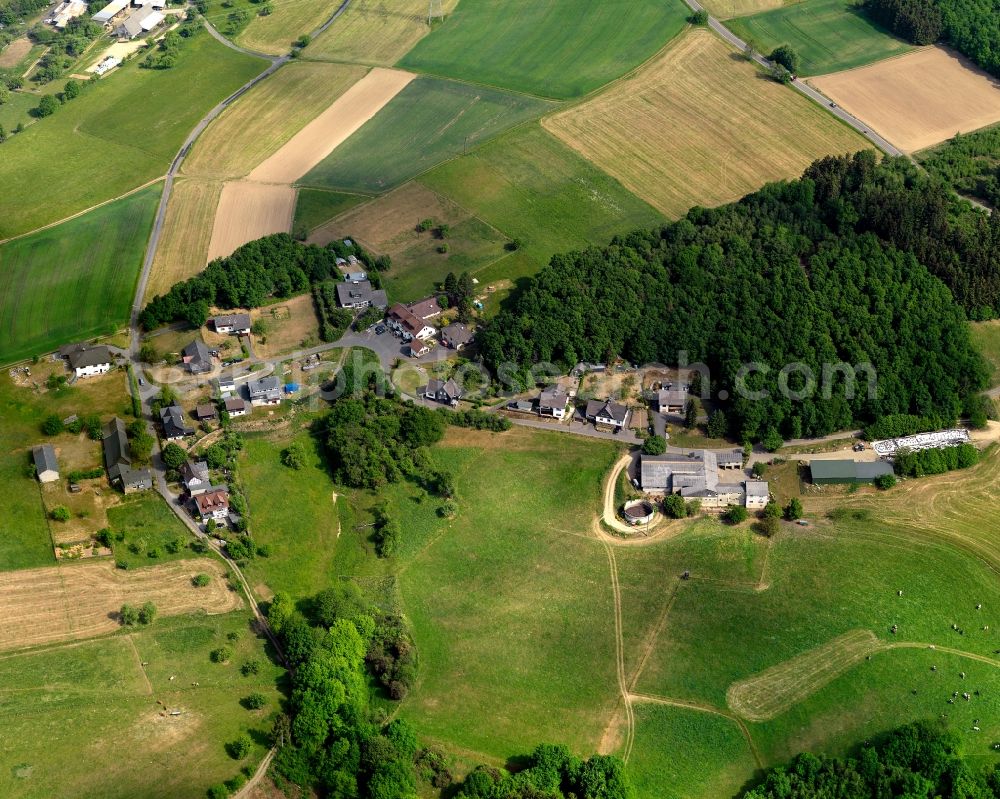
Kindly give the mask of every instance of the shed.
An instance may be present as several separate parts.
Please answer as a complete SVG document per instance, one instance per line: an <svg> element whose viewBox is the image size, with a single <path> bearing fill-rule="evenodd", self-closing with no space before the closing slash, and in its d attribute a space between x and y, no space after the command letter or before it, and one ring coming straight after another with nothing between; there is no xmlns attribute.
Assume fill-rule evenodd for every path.
<svg viewBox="0 0 1000 799"><path fill-rule="evenodd" d="M37 477L40 482L45 483L53 482L59 479L58 465L54 449L51 445L45 444L40 446L35 447L32 452Z"/></svg>
<svg viewBox="0 0 1000 799"><path fill-rule="evenodd" d="M893 467L885 461L861 462L849 459L825 460L810 460L810 470L813 483L818 485L835 484L872 483L879 476L893 474Z"/></svg>

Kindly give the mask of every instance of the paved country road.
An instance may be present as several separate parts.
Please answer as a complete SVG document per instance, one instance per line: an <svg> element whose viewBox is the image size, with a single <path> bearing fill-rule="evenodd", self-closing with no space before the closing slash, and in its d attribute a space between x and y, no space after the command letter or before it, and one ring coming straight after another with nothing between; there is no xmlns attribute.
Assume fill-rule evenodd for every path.
<svg viewBox="0 0 1000 799"><path fill-rule="evenodd" d="M905 156L904 152L870 129L865 123L838 106L833 106L828 98L801 80L797 79L791 82L792 87L821 106L830 113L842 120L864 136L882 151L891 156ZM746 51L747 43L734 34L718 20L709 14L708 26L725 40L741 51ZM772 68L773 62L754 52L754 62L768 70ZM709 11L697 0L683 0L694 11Z"/></svg>

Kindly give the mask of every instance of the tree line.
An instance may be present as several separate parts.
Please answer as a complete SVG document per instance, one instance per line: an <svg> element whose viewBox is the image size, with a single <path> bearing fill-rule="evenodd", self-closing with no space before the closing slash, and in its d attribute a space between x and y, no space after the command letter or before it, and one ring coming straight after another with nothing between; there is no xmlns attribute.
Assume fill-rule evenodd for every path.
<svg viewBox="0 0 1000 799"><path fill-rule="evenodd" d="M921 157L921 163L928 172L951 186L955 191L978 199L995 208L1000 206L1000 128L995 127L967 134L959 134L944 144Z"/></svg>
<svg viewBox="0 0 1000 799"><path fill-rule="evenodd" d="M975 769L961 758L957 736L938 723L917 722L900 727L861 747L854 756L845 758L799 754L787 765L770 769L759 785L743 793L743 799L797 799L801 797L905 797L912 799L1000 799L1000 772L996 768L985 772Z"/></svg>
<svg viewBox="0 0 1000 799"><path fill-rule="evenodd" d="M693 208L684 218L654 231L638 231L614 239L609 246L557 255L479 334L480 351L495 374L503 364L557 363L565 369L579 361L608 362L620 357L634 363L678 364L679 353L710 368L712 397L719 398L715 428L744 441L820 436L896 413L955 419L986 381L985 363L972 346L965 315L948 290L989 317L1000 307L1000 246L1000 222L978 212L955 216L951 193L898 158L880 164L871 151L815 162L800 180L772 184L734 204L713 209ZM865 372L860 373L853 395L843 373L830 372L826 397L818 390L797 401L782 396L779 370L789 363L804 363L820 381L824 364L872 364L877 375L877 394L870 398ZM742 365L757 361L770 369L746 375L745 389L768 392L766 399L747 399L736 391ZM789 390L807 389L802 372L788 375Z"/></svg>
<svg viewBox="0 0 1000 799"><path fill-rule="evenodd" d="M953 47L993 75L1000 76L1000 10L994 0L865 0L864 9L874 20L906 40L918 45L927 45L940 41Z"/></svg>
<svg viewBox="0 0 1000 799"><path fill-rule="evenodd" d="M214 260L200 274L174 285L165 295L157 296L145 306L139 320L143 328L150 330L165 324L184 321L195 327L205 325L210 307L231 308L256 308L272 297L284 298L307 290L313 284L332 279L341 279L335 259L354 255L371 270L384 270L390 268L388 258L373 256L357 244L347 245L338 240L322 247L300 243L284 232L260 238L244 245L227 257Z"/></svg>

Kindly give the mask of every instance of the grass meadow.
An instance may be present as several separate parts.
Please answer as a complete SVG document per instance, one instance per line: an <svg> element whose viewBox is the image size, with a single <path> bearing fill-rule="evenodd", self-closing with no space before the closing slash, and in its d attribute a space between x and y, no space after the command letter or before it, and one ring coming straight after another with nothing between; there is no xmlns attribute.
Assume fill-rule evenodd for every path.
<svg viewBox="0 0 1000 799"><path fill-rule="evenodd" d="M287 0L275 4L273 13L266 16L256 15L237 38L239 44L248 49L273 55L280 55L290 52L293 41L302 35L308 35L326 21L341 4L341 0Z"/></svg>
<svg viewBox="0 0 1000 799"><path fill-rule="evenodd" d="M116 562L127 564L128 568L138 568L192 556L188 545L195 540L185 525L181 522L156 492L145 492L123 498L122 503L108 510L109 529L117 536L112 545ZM117 540L118 533L124 535L121 541Z"/></svg>
<svg viewBox="0 0 1000 799"><path fill-rule="evenodd" d="M234 777L243 765L253 768L266 751L260 733L270 727L269 716L278 710L280 670L269 661L262 642L250 631L247 612L214 616L196 615L157 619L151 627L99 639L4 657L0 662L0 719L5 731L5 744L0 753L0 794L11 799L46 799L53 796L73 796L82 799L172 799L179 796L203 796L209 786ZM243 763L232 760L225 751L224 743L249 730L258 732L251 755ZM251 692L262 692L268 700L263 710L249 711L239 701ZM232 646L235 655L228 664L211 663L209 652L224 645ZM239 666L252 659L259 664L258 675L242 676ZM181 710L180 716L168 716L169 710Z"/></svg>
<svg viewBox="0 0 1000 799"><path fill-rule="evenodd" d="M5 487L0 493L0 571L53 565L54 560L51 540L38 484L30 469L30 449L37 444L50 443L55 447L61 468L83 468L94 465L99 443L89 444L85 438L67 433L52 437L42 435L39 424L51 412L64 418L70 415L95 413L106 419L115 414L123 415L130 404L127 397L127 380L124 372L115 372L54 391L44 389L45 378L50 372L65 373L64 365L49 363L31 367L33 377L43 388L36 389L30 385L15 385L7 373L0 374L0 405L3 409L4 424L0 426L0 483Z"/></svg>
<svg viewBox="0 0 1000 799"><path fill-rule="evenodd" d="M399 61L401 67L557 99L567 99L581 96L630 71L651 56L684 27L689 10L680 0L617 0L599 3L580 3L573 0L516 0L499 4L490 0L462 0L454 12Z"/></svg>
<svg viewBox="0 0 1000 799"><path fill-rule="evenodd" d="M4 143L0 168L0 184L5 188L0 199L0 239L25 233L126 192L165 173L185 137L206 111L267 66L264 61L237 53L203 33L187 41L176 66L167 70L141 70L136 60L91 86L76 100Z"/></svg>
<svg viewBox="0 0 1000 799"><path fill-rule="evenodd" d="M157 184L64 223L0 245L0 362L7 363L30 356L47 352L67 342L110 333L127 322L137 279L162 187Z"/></svg>
<svg viewBox="0 0 1000 799"><path fill-rule="evenodd" d="M982 322L974 322L970 324L972 338L977 348L986 360L991 372L991 379L994 386L1000 377L1000 323L996 320Z"/></svg>
<svg viewBox="0 0 1000 799"><path fill-rule="evenodd" d="M545 101L473 85L435 78L421 77L411 82L377 114L301 179L300 183L305 186L360 192L379 193L392 188L447 159L460 154L519 123L543 113L553 106Z"/></svg>
<svg viewBox="0 0 1000 799"><path fill-rule="evenodd" d="M297 197L293 226L293 230L311 231L317 228L349 210L367 198L362 195L340 193L325 190L304 188L299 190Z"/></svg>
<svg viewBox="0 0 1000 799"><path fill-rule="evenodd" d="M765 54L782 44L790 45L801 58L799 73L803 75L818 75L854 68L909 51L912 47L874 23L848 0L805 0L782 7L727 22L734 33L754 45Z"/></svg>
<svg viewBox="0 0 1000 799"><path fill-rule="evenodd" d="M664 220L658 212L624 188L618 181L599 170L535 124L516 129L467 155L444 164L421 177L420 182L462 206L510 238L521 239L522 251L497 263L495 272L478 276L481 282L505 277L514 278L533 273L547 263L553 254L590 245L605 245L614 235L641 227L653 227Z"/></svg>

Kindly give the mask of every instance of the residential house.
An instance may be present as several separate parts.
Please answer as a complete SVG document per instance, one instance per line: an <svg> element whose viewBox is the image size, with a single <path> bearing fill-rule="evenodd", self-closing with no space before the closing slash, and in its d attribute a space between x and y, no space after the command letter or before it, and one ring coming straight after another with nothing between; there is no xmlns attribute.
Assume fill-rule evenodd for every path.
<svg viewBox="0 0 1000 799"><path fill-rule="evenodd" d="M443 328L440 335L441 343L446 347L456 350L461 350L471 343L474 337L473 333L465 324L459 323L452 323Z"/></svg>
<svg viewBox="0 0 1000 799"><path fill-rule="evenodd" d="M125 424L120 418L116 417L104 427L103 445L105 461L109 477L113 485L120 487L126 494L152 488L152 475L148 469L134 469L132 455Z"/></svg>
<svg viewBox="0 0 1000 799"><path fill-rule="evenodd" d="M211 318L210 323L215 332L222 334L230 334L240 336L249 334L251 329L251 320L249 314L243 313L237 313L235 314L219 315Z"/></svg>
<svg viewBox="0 0 1000 799"><path fill-rule="evenodd" d="M195 374L199 374L211 371L213 368L213 359L211 353L206 345L201 340L194 340L185 347L182 351L182 362L190 373Z"/></svg>
<svg viewBox="0 0 1000 799"><path fill-rule="evenodd" d="M664 414L683 414L685 410L685 406L689 398L687 385L683 384L675 387L668 383L656 391L654 402L659 413Z"/></svg>
<svg viewBox="0 0 1000 799"><path fill-rule="evenodd" d="M431 351L430 345L426 342L419 339L413 339L407 344L410 357L417 358L421 357L427 354Z"/></svg>
<svg viewBox="0 0 1000 799"><path fill-rule="evenodd" d="M415 316L426 321L436 317L442 313L442 309L435 295L407 305L408 310Z"/></svg>
<svg viewBox="0 0 1000 799"><path fill-rule="evenodd" d="M431 379L422 391L423 397L445 404L456 405L462 394L461 389L453 379L443 381L436 379Z"/></svg>
<svg viewBox="0 0 1000 799"><path fill-rule="evenodd" d="M538 408L539 415L553 418L561 420L565 417L567 406L569 401L569 397L566 391L560 387L556 386L545 389L540 393Z"/></svg>
<svg viewBox="0 0 1000 799"><path fill-rule="evenodd" d="M33 448L32 453L37 479L42 483L56 482L59 478L58 464L54 448L49 444L45 444Z"/></svg>
<svg viewBox="0 0 1000 799"><path fill-rule="evenodd" d="M181 479L188 493L193 497L208 491L211 486L208 464L204 461L192 462L188 461L181 466L180 473Z"/></svg>
<svg viewBox="0 0 1000 799"><path fill-rule="evenodd" d="M363 271L347 271L342 273L346 282L358 284L368 279L367 273Z"/></svg>
<svg viewBox="0 0 1000 799"><path fill-rule="evenodd" d="M219 523L227 522L229 515L229 491L224 487L219 486L210 488L203 492L193 497L199 518L202 522L207 524L210 520Z"/></svg>
<svg viewBox="0 0 1000 799"><path fill-rule="evenodd" d="M378 308L384 308L388 306L386 291L379 289L374 289L369 280L362 280L357 282L338 282L336 285L338 302L342 307L350 309L362 309L371 306Z"/></svg>
<svg viewBox="0 0 1000 799"><path fill-rule="evenodd" d="M197 405L195 411L195 418L201 422L205 422L217 419L217 410L214 404L208 403Z"/></svg>
<svg viewBox="0 0 1000 799"><path fill-rule="evenodd" d="M849 484L872 483L880 476L894 474L893 466L886 461L860 462L848 459L841 459L829 460L815 459L809 462L812 481L816 485L833 484Z"/></svg>
<svg viewBox="0 0 1000 799"><path fill-rule="evenodd" d="M754 480L748 480L744 483L746 498L745 503L747 510L761 510L768 504L770 496L768 484L766 481Z"/></svg>
<svg viewBox="0 0 1000 799"><path fill-rule="evenodd" d="M609 399L607 400L592 400L588 401L585 414L587 419L594 422L599 429L608 429L619 430L625 427L629 416L629 408Z"/></svg>
<svg viewBox="0 0 1000 799"><path fill-rule="evenodd" d="M236 387L235 380L231 377L220 377L218 380L218 389L221 397L226 398L236 393Z"/></svg>
<svg viewBox="0 0 1000 799"><path fill-rule="evenodd" d="M175 441L194 434L194 429L188 426L187 422L183 409L175 403L168 406L162 407L159 412L163 433L164 439L168 441Z"/></svg>
<svg viewBox="0 0 1000 799"><path fill-rule="evenodd" d="M687 500L698 500L703 508L720 510L732 504L743 505L751 509L762 508L768 501L768 484L764 481L729 482L721 479L720 471L732 468L732 451L692 450L687 452L673 452L658 456L642 455L640 461L640 484L643 491L650 494L679 494Z"/></svg>
<svg viewBox="0 0 1000 799"><path fill-rule="evenodd" d="M412 313L407 306L397 303L389 309L387 320L390 327L406 341L413 339L425 340L433 337L435 331L434 327L428 324L421 318Z"/></svg>
<svg viewBox="0 0 1000 799"><path fill-rule="evenodd" d="M60 349L60 355L65 358L69 366L78 378L88 377L109 372L112 364L112 356L108 347L103 345L75 344Z"/></svg>
<svg viewBox="0 0 1000 799"><path fill-rule="evenodd" d="M250 406L246 401L239 397L231 397L225 400L225 409L229 416L233 418L247 415L250 410Z"/></svg>
<svg viewBox="0 0 1000 799"><path fill-rule="evenodd" d="M248 382L248 390L251 403L256 406L275 405L280 404L282 397L282 389L280 381L278 377L273 375L258 379L253 379Z"/></svg>

